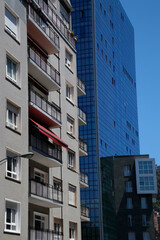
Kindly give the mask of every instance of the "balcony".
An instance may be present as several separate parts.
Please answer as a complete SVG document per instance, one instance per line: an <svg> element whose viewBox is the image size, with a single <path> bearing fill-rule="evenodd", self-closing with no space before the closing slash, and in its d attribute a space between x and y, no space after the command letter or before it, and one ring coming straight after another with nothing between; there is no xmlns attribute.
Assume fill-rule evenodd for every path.
<svg viewBox="0 0 160 240"><path fill-rule="evenodd" d="M34 90L30 90L29 95L29 112L31 117L36 120L41 122L43 126L44 125L48 127L54 127L54 128L62 126L61 125L61 114L60 110L53 105L45 99L39 94L35 91Z"/></svg>
<svg viewBox="0 0 160 240"><path fill-rule="evenodd" d="M89 212L89 208L88 208L85 206L81 205L81 221L85 222L90 221Z"/></svg>
<svg viewBox="0 0 160 240"><path fill-rule="evenodd" d="M77 80L78 96L82 96L86 95L85 83L78 77Z"/></svg>
<svg viewBox="0 0 160 240"><path fill-rule="evenodd" d="M29 233L29 237L30 235L29 239L32 240L63 240L63 234L60 232L56 232L49 230L39 230L32 228L30 228Z"/></svg>
<svg viewBox="0 0 160 240"><path fill-rule="evenodd" d="M89 187L88 182L88 175L84 173L80 172L80 186L81 188L85 188Z"/></svg>
<svg viewBox="0 0 160 240"><path fill-rule="evenodd" d="M86 125L87 124L86 119L86 113L84 113L79 107L78 110L78 116L79 126Z"/></svg>
<svg viewBox="0 0 160 240"><path fill-rule="evenodd" d="M79 139L79 156L87 156L88 155L87 150L87 145L83 139Z"/></svg>
<svg viewBox="0 0 160 240"><path fill-rule="evenodd" d="M39 182L33 179L31 179L29 183L30 188L29 195L29 202L33 204L41 206L41 207L52 208L62 207L62 201L63 203L62 196L62 191L58 190L59 189L54 189L53 186L46 183Z"/></svg>
<svg viewBox="0 0 160 240"><path fill-rule="evenodd" d="M27 30L28 34L45 50L48 54L54 54L59 52L59 37L57 34L49 24L46 24L40 16L34 9L29 6L28 7L28 13Z"/></svg>
<svg viewBox="0 0 160 240"><path fill-rule="evenodd" d="M30 149L34 154L33 161L34 161L40 164L44 165L49 168L54 167L58 167L62 165L62 153L61 146L57 145L59 144L52 143L48 141L43 139L37 135L35 133L34 136L31 132L30 137L30 144L29 142Z"/></svg>
<svg viewBox="0 0 160 240"><path fill-rule="evenodd" d="M75 50L75 43L74 36L71 36L70 32L69 31L68 27L65 20L59 17L54 10L50 5L46 4L44 0L34 0L34 2L37 6L38 8L42 10L43 14L48 18L51 23L62 35L71 45Z"/></svg>
<svg viewBox="0 0 160 240"><path fill-rule="evenodd" d="M50 91L60 90L60 75L58 71L47 61L44 61L44 60L39 53L39 52L30 47L28 49L28 72L43 86Z"/></svg>

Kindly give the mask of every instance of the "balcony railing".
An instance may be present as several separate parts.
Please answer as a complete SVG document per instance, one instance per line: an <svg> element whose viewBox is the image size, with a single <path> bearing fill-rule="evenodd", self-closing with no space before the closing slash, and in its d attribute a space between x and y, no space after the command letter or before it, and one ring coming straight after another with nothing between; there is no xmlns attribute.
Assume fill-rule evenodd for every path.
<svg viewBox="0 0 160 240"><path fill-rule="evenodd" d="M87 206L81 205L81 216L89 218L89 208L85 207Z"/></svg>
<svg viewBox="0 0 160 240"><path fill-rule="evenodd" d="M82 89L83 93L84 92L86 91L85 87L85 84L78 76L77 80L77 84L80 89Z"/></svg>
<svg viewBox="0 0 160 240"><path fill-rule="evenodd" d="M86 113L84 113L79 107L78 110L78 114L79 118L81 118L85 123L86 121Z"/></svg>
<svg viewBox="0 0 160 240"><path fill-rule="evenodd" d="M64 20L61 19L56 13L52 7L44 2L44 0L34 0L34 2L36 2L41 8L44 12L45 14L50 20L53 24L54 25L55 25L64 37L68 40L71 45L75 48L75 40L71 36L68 29L67 25L66 25Z"/></svg>
<svg viewBox="0 0 160 240"><path fill-rule="evenodd" d="M58 71L47 61L44 61L38 52L38 51L35 50L30 47L28 49L28 55L31 60L39 67L40 67L42 71L43 71L56 83L60 86L60 75Z"/></svg>
<svg viewBox="0 0 160 240"><path fill-rule="evenodd" d="M46 24L41 17L37 14L35 10L29 6L28 10L29 18L30 16L33 20L47 36L54 44L58 49L60 45L59 42L59 37L55 31L54 32L53 28L50 28L52 27L48 25L50 24Z"/></svg>
<svg viewBox="0 0 160 240"><path fill-rule="evenodd" d="M84 141L83 139L79 139L79 148L86 152L87 152L87 145Z"/></svg>
<svg viewBox="0 0 160 240"><path fill-rule="evenodd" d="M33 194L40 197L50 200L56 201L60 203L62 203L63 199L62 201L62 191L61 191L57 189L53 188L53 186L46 183L39 182L33 179L31 179L30 182L30 194Z"/></svg>
<svg viewBox="0 0 160 240"><path fill-rule="evenodd" d="M37 106L41 109L51 117L60 123L61 123L61 115L60 111L49 102L45 99L39 94L36 91L30 90L29 97L29 101Z"/></svg>
<svg viewBox="0 0 160 240"><path fill-rule="evenodd" d="M32 228L30 228L30 234L29 234L30 236L29 240L63 240L63 234L61 232L57 232L49 230L39 230Z"/></svg>
<svg viewBox="0 0 160 240"><path fill-rule="evenodd" d="M84 173L80 172L80 181L88 185L88 175Z"/></svg>
<svg viewBox="0 0 160 240"><path fill-rule="evenodd" d="M62 153L61 146L58 145L54 143L50 143L50 142L45 140L38 136L31 134L30 135L30 146L31 146L44 154L45 154L49 157L55 159L61 163L62 163Z"/></svg>

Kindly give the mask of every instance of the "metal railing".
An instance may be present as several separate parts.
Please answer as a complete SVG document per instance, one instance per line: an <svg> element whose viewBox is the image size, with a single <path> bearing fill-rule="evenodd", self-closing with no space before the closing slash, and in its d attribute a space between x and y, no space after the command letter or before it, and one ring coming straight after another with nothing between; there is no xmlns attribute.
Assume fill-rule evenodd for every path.
<svg viewBox="0 0 160 240"><path fill-rule="evenodd" d="M29 17L31 17L32 18L35 23L36 21L36 23L47 36L53 43L53 45L54 45L58 48L60 47L59 38L58 34L52 29L54 28L50 28L52 27L48 25L50 24L46 24L43 20L36 12L31 6L28 7L28 11Z"/></svg>
<svg viewBox="0 0 160 240"><path fill-rule="evenodd" d="M62 191L58 189L55 189L52 185L45 183L39 182L34 179L30 179L30 194L33 194L40 197L50 200L56 201L60 203L62 203L63 199L62 201L62 195L63 197Z"/></svg>
<svg viewBox="0 0 160 240"><path fill-rule="evenodd" d="M88 185L88 175L84 173L80 172L80 181Z"/></svg>
<svg viewBox="0 0 160 240"><path fill-rule="evenodd" d="M44 12L45 14L50 20L53 24L54 25L55 25L64 37L68 40L71 45L75 48L75 41L71 35L70 36L69 30L66 24L65 25L65 21L58 16L52 7L44 2L44 0L34 0L34 2L38 4Z"/></svg>
<svg viewBox="0 0 160 240"><path fill-rule="evenodd" d="M30 135L30 146L31 146L41 152L47 155L48 155L48 157L55 159L61 163L62 163L62 153L61 146L58 145L54 143L50 143L50 142L45 140L38 136L31 134Z"/></svg>
<svg viewBox="0 0 160 240"><path fill-rule="evenodd" d="M30 228L29 231L30 240L63 240L63 233L59 232L57 232L50 230L39 230L32 228Z"/></svg>
<svg viewBox="0 0 160 240"><path fill-rule="evenodd" d="M87 206L81 205L81 216L89 218L89 208L85 207Z"/></svg>
<svg viewBox="0 0 160 240"><path fill-rule="evenodd" d="M79 108L78 109L78 114L79 118L81 118L85 123L86 121L86 113L84 112Z"/></svg>
<svg viewBox="0 0 160 240"><path fill-rule="evenodd" d="M84 140L80 138L79 141L79 148L86 152L87 152L87 145Z"/></svg>
<svg viewBox="0 0 160 240"><path fill-rule="evenodd" d="M78 76L77 78L77 83L78 87L84 91L85 92L86 91L85 87L86 89L85 84Z"/></svg>
<svg viewBox="0 0 160 240"><path fill-rule="evenodd" d="M29 101L37 106L50 116L54 119L60 123L61 123L61 114L60 110L59 110L53 105L48 101L45 99L39 94L35 91L31 89L29 92Z"/></svg>
<svg viewBox="0 0 160 240"><path fill-rule="evenodd" d="M38 51L37 51L29 46L28 49L28 55L31 60L39 67L56 83L60 86L61 85L60 82L60 74L48 61L44 61Z"/></svg>

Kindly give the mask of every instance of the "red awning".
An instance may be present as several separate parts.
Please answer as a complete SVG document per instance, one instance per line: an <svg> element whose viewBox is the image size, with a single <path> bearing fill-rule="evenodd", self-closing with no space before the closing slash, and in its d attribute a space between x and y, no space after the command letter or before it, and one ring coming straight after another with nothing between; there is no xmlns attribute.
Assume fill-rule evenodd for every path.
<svg viewBox="0 0 160 240"><path fill-rule="evenodd" d="M39 131L51 139L55 142L63 147L68 148L68 146L64 141L51 131L47 129L41 125L30 118L29 118L38 128Z"/></svg>

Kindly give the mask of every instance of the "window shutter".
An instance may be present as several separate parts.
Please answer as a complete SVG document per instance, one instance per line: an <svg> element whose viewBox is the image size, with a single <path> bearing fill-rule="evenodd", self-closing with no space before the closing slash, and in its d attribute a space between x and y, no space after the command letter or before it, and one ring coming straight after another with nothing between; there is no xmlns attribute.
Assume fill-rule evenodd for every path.
<svg viewBox="0 0 160 240"><path fill-rule="evenodd" d="M17 20L15 16L6 8L5 9L5 24L15 35L16 37L17 35Z"/></svg>

